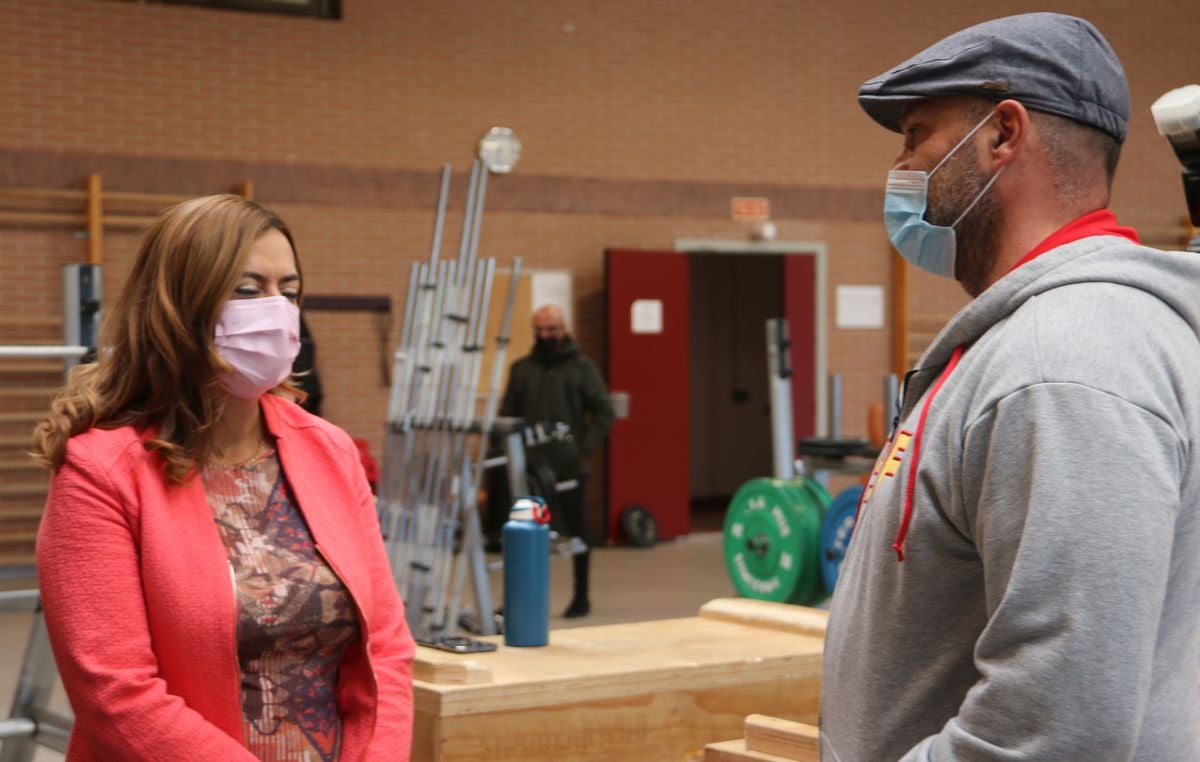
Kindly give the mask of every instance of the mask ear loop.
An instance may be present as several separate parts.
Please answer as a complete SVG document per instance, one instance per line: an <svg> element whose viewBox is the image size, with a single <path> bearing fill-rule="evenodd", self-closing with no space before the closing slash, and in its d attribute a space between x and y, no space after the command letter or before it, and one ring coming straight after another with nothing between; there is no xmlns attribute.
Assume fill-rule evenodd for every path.
<svg viewBox="0 0 1200 762"><path fill-rule="evenodd" d="M996 111L993 109L958 142L928 174L928 179L932 177L948 160L955 153L995 115ZM949 227L953 230L961 221L979 202L1004 170L1006 166L995 173L972 202L954 221Z"/></svg>
<svg viewBox="0 0 1200 762"><path fill-rule="evenodd" d="M951 156L955 153L977 132L989 121L996 112L994 110L990 112L957 143L929 173L929 177L932 177L946 162Z"/></svg>
<svg viewBox="0 0 1200 762"><path fill-rule="evenodd" d="M955 228L961 221L979 202L984 196L993 184L1007 167L1007 165L1001 167L985 185L969 206L958 216L950 226L951 228Z"/></svg>

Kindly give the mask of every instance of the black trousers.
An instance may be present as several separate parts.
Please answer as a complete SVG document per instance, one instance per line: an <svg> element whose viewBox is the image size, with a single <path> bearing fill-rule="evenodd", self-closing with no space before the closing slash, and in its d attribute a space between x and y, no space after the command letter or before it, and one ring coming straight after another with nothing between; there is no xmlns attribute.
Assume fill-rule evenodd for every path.
<svg viewBox="0 0 1200 762"><path fill-rule="evenodd" d="M590 545L590 540L587 529L586 500L587 476L577 476L578 486L574 489L566 491L559 494L556 506L551 506L552 512L552 524L567 535L581 538ZM553 519L555 509L561 519L561 524Z"/></svg>

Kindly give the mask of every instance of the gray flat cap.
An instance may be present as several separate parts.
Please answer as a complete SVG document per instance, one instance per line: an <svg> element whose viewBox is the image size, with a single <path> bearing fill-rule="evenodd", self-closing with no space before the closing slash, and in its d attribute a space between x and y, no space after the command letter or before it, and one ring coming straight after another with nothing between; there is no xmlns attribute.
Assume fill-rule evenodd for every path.
<svg viewBox="0 0 1200 762"><path fill-rule="evenodd" d="M858 96L859 103L872 118L889 129L899 132L901 108L912 101L954 95L976 95L996 102L1012 98L1029 108L1058 115L1098 128L1123 142L1126 135L1130 104L1125 72L1111 47L1095 27L1084 19L1053 13L1031 13L993 20L959 31L861 86Z"/></svg>

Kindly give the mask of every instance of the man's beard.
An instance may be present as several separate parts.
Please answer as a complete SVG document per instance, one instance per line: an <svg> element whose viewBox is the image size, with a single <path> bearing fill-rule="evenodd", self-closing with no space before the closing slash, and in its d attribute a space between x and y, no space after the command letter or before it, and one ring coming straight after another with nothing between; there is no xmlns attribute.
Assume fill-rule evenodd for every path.
<svg viewBox="0 0 1200 762"><path fill-rule="evenodd" d="M955 228L956 249L955 264L955 277L970 296L976 297L988 287L997 256L997 243L1002 211L990 188ZM971 203L991 178L978 165L976 157L968 150L951 159L941 170L930 188L926 218L933 225L950 226Z"/></svg>

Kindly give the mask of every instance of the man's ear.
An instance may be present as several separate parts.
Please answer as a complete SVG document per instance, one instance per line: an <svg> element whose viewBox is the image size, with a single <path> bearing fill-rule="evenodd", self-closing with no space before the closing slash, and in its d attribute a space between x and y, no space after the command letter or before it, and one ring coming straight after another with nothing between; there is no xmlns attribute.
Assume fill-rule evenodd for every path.
<svg viewBox="0 0 1200 762"><path fill-rule="evenodd" d="M1010 163L1025 150L1029 143L1031 124L1029 112L1019 101L1009 99L999 102L994 109L996 115L994 132L988 150L993 172Z"/></svg>

